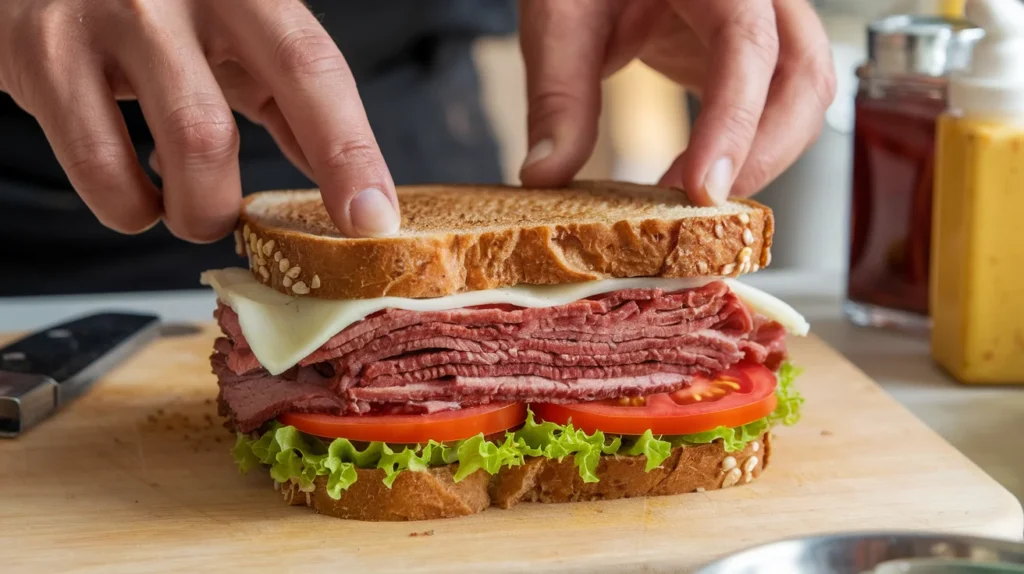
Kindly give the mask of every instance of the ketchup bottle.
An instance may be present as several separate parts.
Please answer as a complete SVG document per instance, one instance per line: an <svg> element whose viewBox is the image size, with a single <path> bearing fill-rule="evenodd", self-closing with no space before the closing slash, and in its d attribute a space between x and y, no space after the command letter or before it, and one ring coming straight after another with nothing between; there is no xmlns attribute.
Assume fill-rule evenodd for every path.
<svg viewBox="0 0 1024 574"><path fill-rule="evenodd" d="M855 120L849 268L844 312L852 322L862 325L927 328L929 312L929 271L933 178L935 166L935 137L937 118L947 107L948 74L966 67L973 44L983 35L983 31L963 20L943 17L902 16L892 16L872 23L868 30L868 61L858 69L859 87L855 105Z"/></svg>

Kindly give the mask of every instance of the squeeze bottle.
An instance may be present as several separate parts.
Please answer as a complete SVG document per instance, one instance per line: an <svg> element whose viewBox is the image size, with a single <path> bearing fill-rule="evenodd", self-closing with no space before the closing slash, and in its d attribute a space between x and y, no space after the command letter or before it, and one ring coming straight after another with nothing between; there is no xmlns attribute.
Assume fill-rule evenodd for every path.
<svg viewBox="0 0 1024 574"><path fill-rule="evenodd" d="M1020 0L966 0L965 18L984 29L985 36L975 44L967 69L950 77L948 110L938 120L933 217L930 292L932 320L931 346L933 359L963 384L1024 383L1024 3Z"/></svg>

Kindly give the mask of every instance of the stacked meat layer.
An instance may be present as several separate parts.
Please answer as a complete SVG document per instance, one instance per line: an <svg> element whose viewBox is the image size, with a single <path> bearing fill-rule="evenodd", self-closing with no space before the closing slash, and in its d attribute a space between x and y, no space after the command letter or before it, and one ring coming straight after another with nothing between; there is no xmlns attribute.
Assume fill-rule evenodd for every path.
<svg viewBox="0 0 1024 574"><path fill-rule="evenodd" d="M242 334L236 313L222 304L214 313L226 337L218 339L211 361L220 383L219 407L239 431L250 432L283 412L294 411L339 414L426 413L504 401L539 402L579 402L672 391L685 387L694 374L715 374L744 359L776 368L785 357L783 327L751 313L723 282L715 282L699 288L669 293L656 289L623 290L549 308L519 308L508 306L485 306L429 313L388 308L344 329L290 370L274 377L261 367Z"/></svg>

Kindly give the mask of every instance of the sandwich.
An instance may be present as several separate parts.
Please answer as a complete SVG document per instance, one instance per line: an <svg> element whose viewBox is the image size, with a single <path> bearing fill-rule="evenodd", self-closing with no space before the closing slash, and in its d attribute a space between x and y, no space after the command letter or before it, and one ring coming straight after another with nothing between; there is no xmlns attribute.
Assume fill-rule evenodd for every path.
<svg viewBox="0 0 1024 574"><path fill-rule="evenodd" d="M422 520L470 515L491 507L507 509L524 502L556 503L703 492L745 484L759 477L771 460L773 427L796 422L802 400L792 384L797 372L787 355L786 335L806 335L808 323L787 304L734 278L769 265L774 221L770 209L751 200L733 200L720 207L695 207L678 190L613 182L578 182L565 189L539 190L497 186L410 186L397 189L403 217L399 235L383 238L345 238L334 227L316 190L261 192L245 198L235 237L239 255L248 259L248 268L209 270L201 278L218 296L215 317L222 332L210 360L219 385L218 410L238 437L232 452L241 471L266 471L286 502L340 518L376 521Z"/></svg>

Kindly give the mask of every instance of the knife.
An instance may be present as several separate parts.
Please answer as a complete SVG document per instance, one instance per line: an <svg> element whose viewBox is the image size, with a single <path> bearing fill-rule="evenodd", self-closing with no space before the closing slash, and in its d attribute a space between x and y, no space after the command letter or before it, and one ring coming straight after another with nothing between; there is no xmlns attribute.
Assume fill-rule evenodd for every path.
<svg viewBox="0 0 1024 574"><path fill-rule="evenodd" d="M0 438L14 438L36 425L85 392L91 384L157 337L160 331L160 320L156 315L111 312L84 316L37 331L0 349Z"/></svg>

